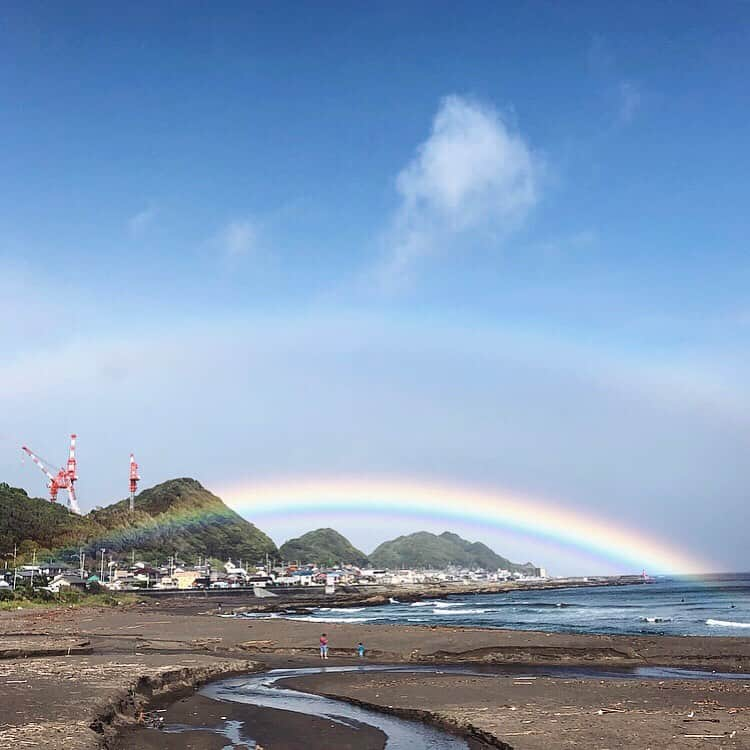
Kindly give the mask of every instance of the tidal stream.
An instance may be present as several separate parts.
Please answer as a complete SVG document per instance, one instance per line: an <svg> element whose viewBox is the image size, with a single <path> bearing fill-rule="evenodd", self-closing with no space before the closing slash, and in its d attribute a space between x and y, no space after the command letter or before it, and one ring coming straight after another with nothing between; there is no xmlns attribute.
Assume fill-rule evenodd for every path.
<svg viewBox="0 0 750 750"><path fill-rule="evenodd" d="M510 668L506 667L460 666L367 665L358 666L315 667L273 670L215 682L200 689L200 694L213 700L240 703L320 717L353 729L368 726L381 731L386 737L385 750L469 750L468 741L430 724L351 704L345 701L294 690L280 685L285 680L313 675L349 672L376 672L442 674L509 677L532 676L603 679L747 679L747 675L718 673L668 668L644 667L626 670L606 670L570 667ZM251 750L257 747L257 741L248 734L253 730L243 722L228 720L219 726L199 728L227 739L223 750ZM167 724L162 730L171 733L193 732L200 727L180 724Z"/></svg>

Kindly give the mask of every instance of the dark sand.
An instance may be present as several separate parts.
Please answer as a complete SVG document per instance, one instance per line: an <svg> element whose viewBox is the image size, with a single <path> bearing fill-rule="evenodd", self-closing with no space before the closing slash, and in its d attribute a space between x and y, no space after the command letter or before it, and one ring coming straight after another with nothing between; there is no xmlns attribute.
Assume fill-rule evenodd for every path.
<svg viewBox="0 0 750 750"><path fill-rule="evenodd" d="M188 607L165 601L119 609L61 609L0 614L0 644L13 642L13 658L0 659L0 748L65 748L65 750L115 747L113 726L133 722L133 717L147 700L154 700L174 684L183 687L221 674L248 670L248 659L272 667L315 664L320 624L274 619L265 621L218 618L210 601L193 601ZM298 687L381 705L428 711L438 719L468 729L468 724L499 738L516 748L750 748L750 679L727 682L616 680L610 681L538 677L535 681L499 676L393 675L393 674L324 675L297 680ZM750 638L588 636L463 628L327 624L334 664L351 663L354 647L362 639L367 646L370 663L570 664L609 668L644 665L696 667L716 671L750 672ZM349 730L280 712L241 706L232 707L247 716L252 712L253 733L267 732L264 749L316 747L314 741L332 750L369 744L346 744ZM143 743L157 741L162 748L187 746L168 744L186 736L140 730ZM21 658L23 648L37 654L45 643L59 654L61 645L74 645L70 656ZM217 736L189 736L193 747L216 748ZM168 710L194 712L193 703L177 704ZM378 742L359 734L356 742ZM688 737L687 735L718 735L718 737Z"/></svg>
<svg viewBox="0 0 750 750"><path fill-rule="evenodd" d="M164 718L165 725L184 724L197 727L211 727L222 726L225 720L242 722L252 730L252 738L268 750L297 750L302 747L308 750L383 750L385 738L380 731L367 727L357 730L316 717L309 717L291 712L216 701L197 694L171 704L164 713L157 714ZM181 750L188 747L197 750L221 750L229 743L226 739L212 733L201 731L173 734L156 729L143 729L139 728L123 733L119 746L123 750Z"/></svg>

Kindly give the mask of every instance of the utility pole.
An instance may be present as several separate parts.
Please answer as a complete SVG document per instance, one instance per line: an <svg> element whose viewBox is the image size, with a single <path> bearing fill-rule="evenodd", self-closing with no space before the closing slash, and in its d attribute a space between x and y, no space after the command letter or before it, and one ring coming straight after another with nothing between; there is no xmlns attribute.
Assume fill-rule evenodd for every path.
<svg viewBox="0 0 750 750"><path fill-rule="evenodd" d="M84 564L85 558L85 554L82 547L79 550L80 572L80 577L83 581L85 574L85 569Z"/></svg>
<svg viewBox="0 0 750 750"><path fill-rule="evenodd" d="M34 581L34 570L36 563L36 549L34 549L32 553L32 557L31 578L31 585L33 591Z"/></svg>
<svg viewBox="0 0 750 750"><path fill-rule="evenodd" d="M101 553L101 558L100 579L100 583L104 583L104 566L105 562L104 557L106 551L105 547L100 549Z"/></svg>
<svg viewBox="0 0 750 750"><path fill-rule="evenodd" d="M16 589L17 571L17 567L16 563L17 559L17 545L14 544L13 560L14 570L13 583L12 588L14 592Z"/></svg>

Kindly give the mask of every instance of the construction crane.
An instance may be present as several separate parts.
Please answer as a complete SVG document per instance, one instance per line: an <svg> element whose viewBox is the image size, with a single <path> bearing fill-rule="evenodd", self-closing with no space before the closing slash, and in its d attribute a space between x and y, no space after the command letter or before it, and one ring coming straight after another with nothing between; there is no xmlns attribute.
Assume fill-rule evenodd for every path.
<svg viewBox="0 0 750 750"><path fill-rule="evenodd" d="M138 473L138 465L135 460L134 456L131 452L130 457L130 462L129 485L130 489L129 506L129 510L134 512L134 499L137 488L137 483L141 478Z"/></svg>
<svg viewBox="0 0 750 750"><path fill-rule="evenodd" d="M77 473L77 463L75 455L76 442L77 436L71 433L69 455L66 468L55 469L51 463L43 459L26 446L21 448L49 479L48 487L51 502L56 502L59 490L63 489L67 491L68 497L68 507L72 512L80 514L74 486L78 478Z"/></svg>

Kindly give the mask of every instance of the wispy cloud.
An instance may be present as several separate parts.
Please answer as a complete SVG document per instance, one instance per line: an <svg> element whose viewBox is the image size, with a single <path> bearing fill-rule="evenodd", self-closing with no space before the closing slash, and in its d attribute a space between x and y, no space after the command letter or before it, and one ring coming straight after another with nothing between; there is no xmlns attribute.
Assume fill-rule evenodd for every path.
<svg viewBox="0 0 750 750"><path fill-rule="evenodd" d="M521 487L568 498L584 510L616 516L627 525L648 514L650 528L739 566L746 559L744 529L735 522L746 507L746 475L742 461L750 449L746 366L738 370L739 385L717 373L717 361L669 354L661 363L605 348L593 341L581 345L558 330L548 333L511 326L455 325L375 315L353 318L305 313L287 318L208 316L200 323L149 325L142 330L111 328L19 353L0 365L0 478L42 492L41 476L18 461L18 445L27 440L45 455L56 455L66 432L79 432L87 469L80 487L85 508L121 492L120 478L108 468L135 447L149 484L200 469L203 481L234 482L247 474L247 455L253 455L253 474L282 476L336 473L421 475ZM675 529L674 513L686 508L685 521ZM76 403L75 415L56 407L62 402ZM104 411L119 430L102 428ZM322 425L311 442L310 425ZM621 471L624 456L632 470ZM716 492L716 475L725 478ZM214 450L218 434L223 450Z"/></svg>
<svg viewBox="0 0 750 750"><path fill-rule="evenodd" d="M215 244L226 260L234 261L252 254L258 250L259 230L256 222L247 219L231 221L221 228L215 239Z"/></svg>
<svg viewBox="0 0 750 750"><path fill-rule="evenodd" d="M150 205L133 215L128 221L128 230L131 236L138 237L142 235L153 223L158 213L158 209L154 205Z"/></svg>
<svg viewBox="0 0 750 750"><path fill-rule="evenodd" d="M605 36L596 33L591 39L588 51L588 64L590 73L602 88L602 93L606 100L608 107L613 107L616 120L620 125L628 125L633 121L641 107L643 98L642 90L639 84L622 75L621 68L616 57Z"/></svg>
<svg viewBox="0 0 750 750"><path fill-rule="evenodd" d="M419 259L437 252L449 242L466 233L483 229L504 232L517 228L538 201L541 160L530 148L522 136L510 126L496 109L468 98L452 95L442 100L427 140L420 145L415 156L399 174L395 183L401 200L386 238L387 250L377 272L380 282L388 286L403 282Z"/></svg>
<svg viewBox="0 0 750 750"><path fill-rule="evenodd" d="M640 89L633 81L622 81L619 86L619 109L618 114L620 122L624 124L628 124L632 122L637 112L641 105L642 98Z"/></svg>

